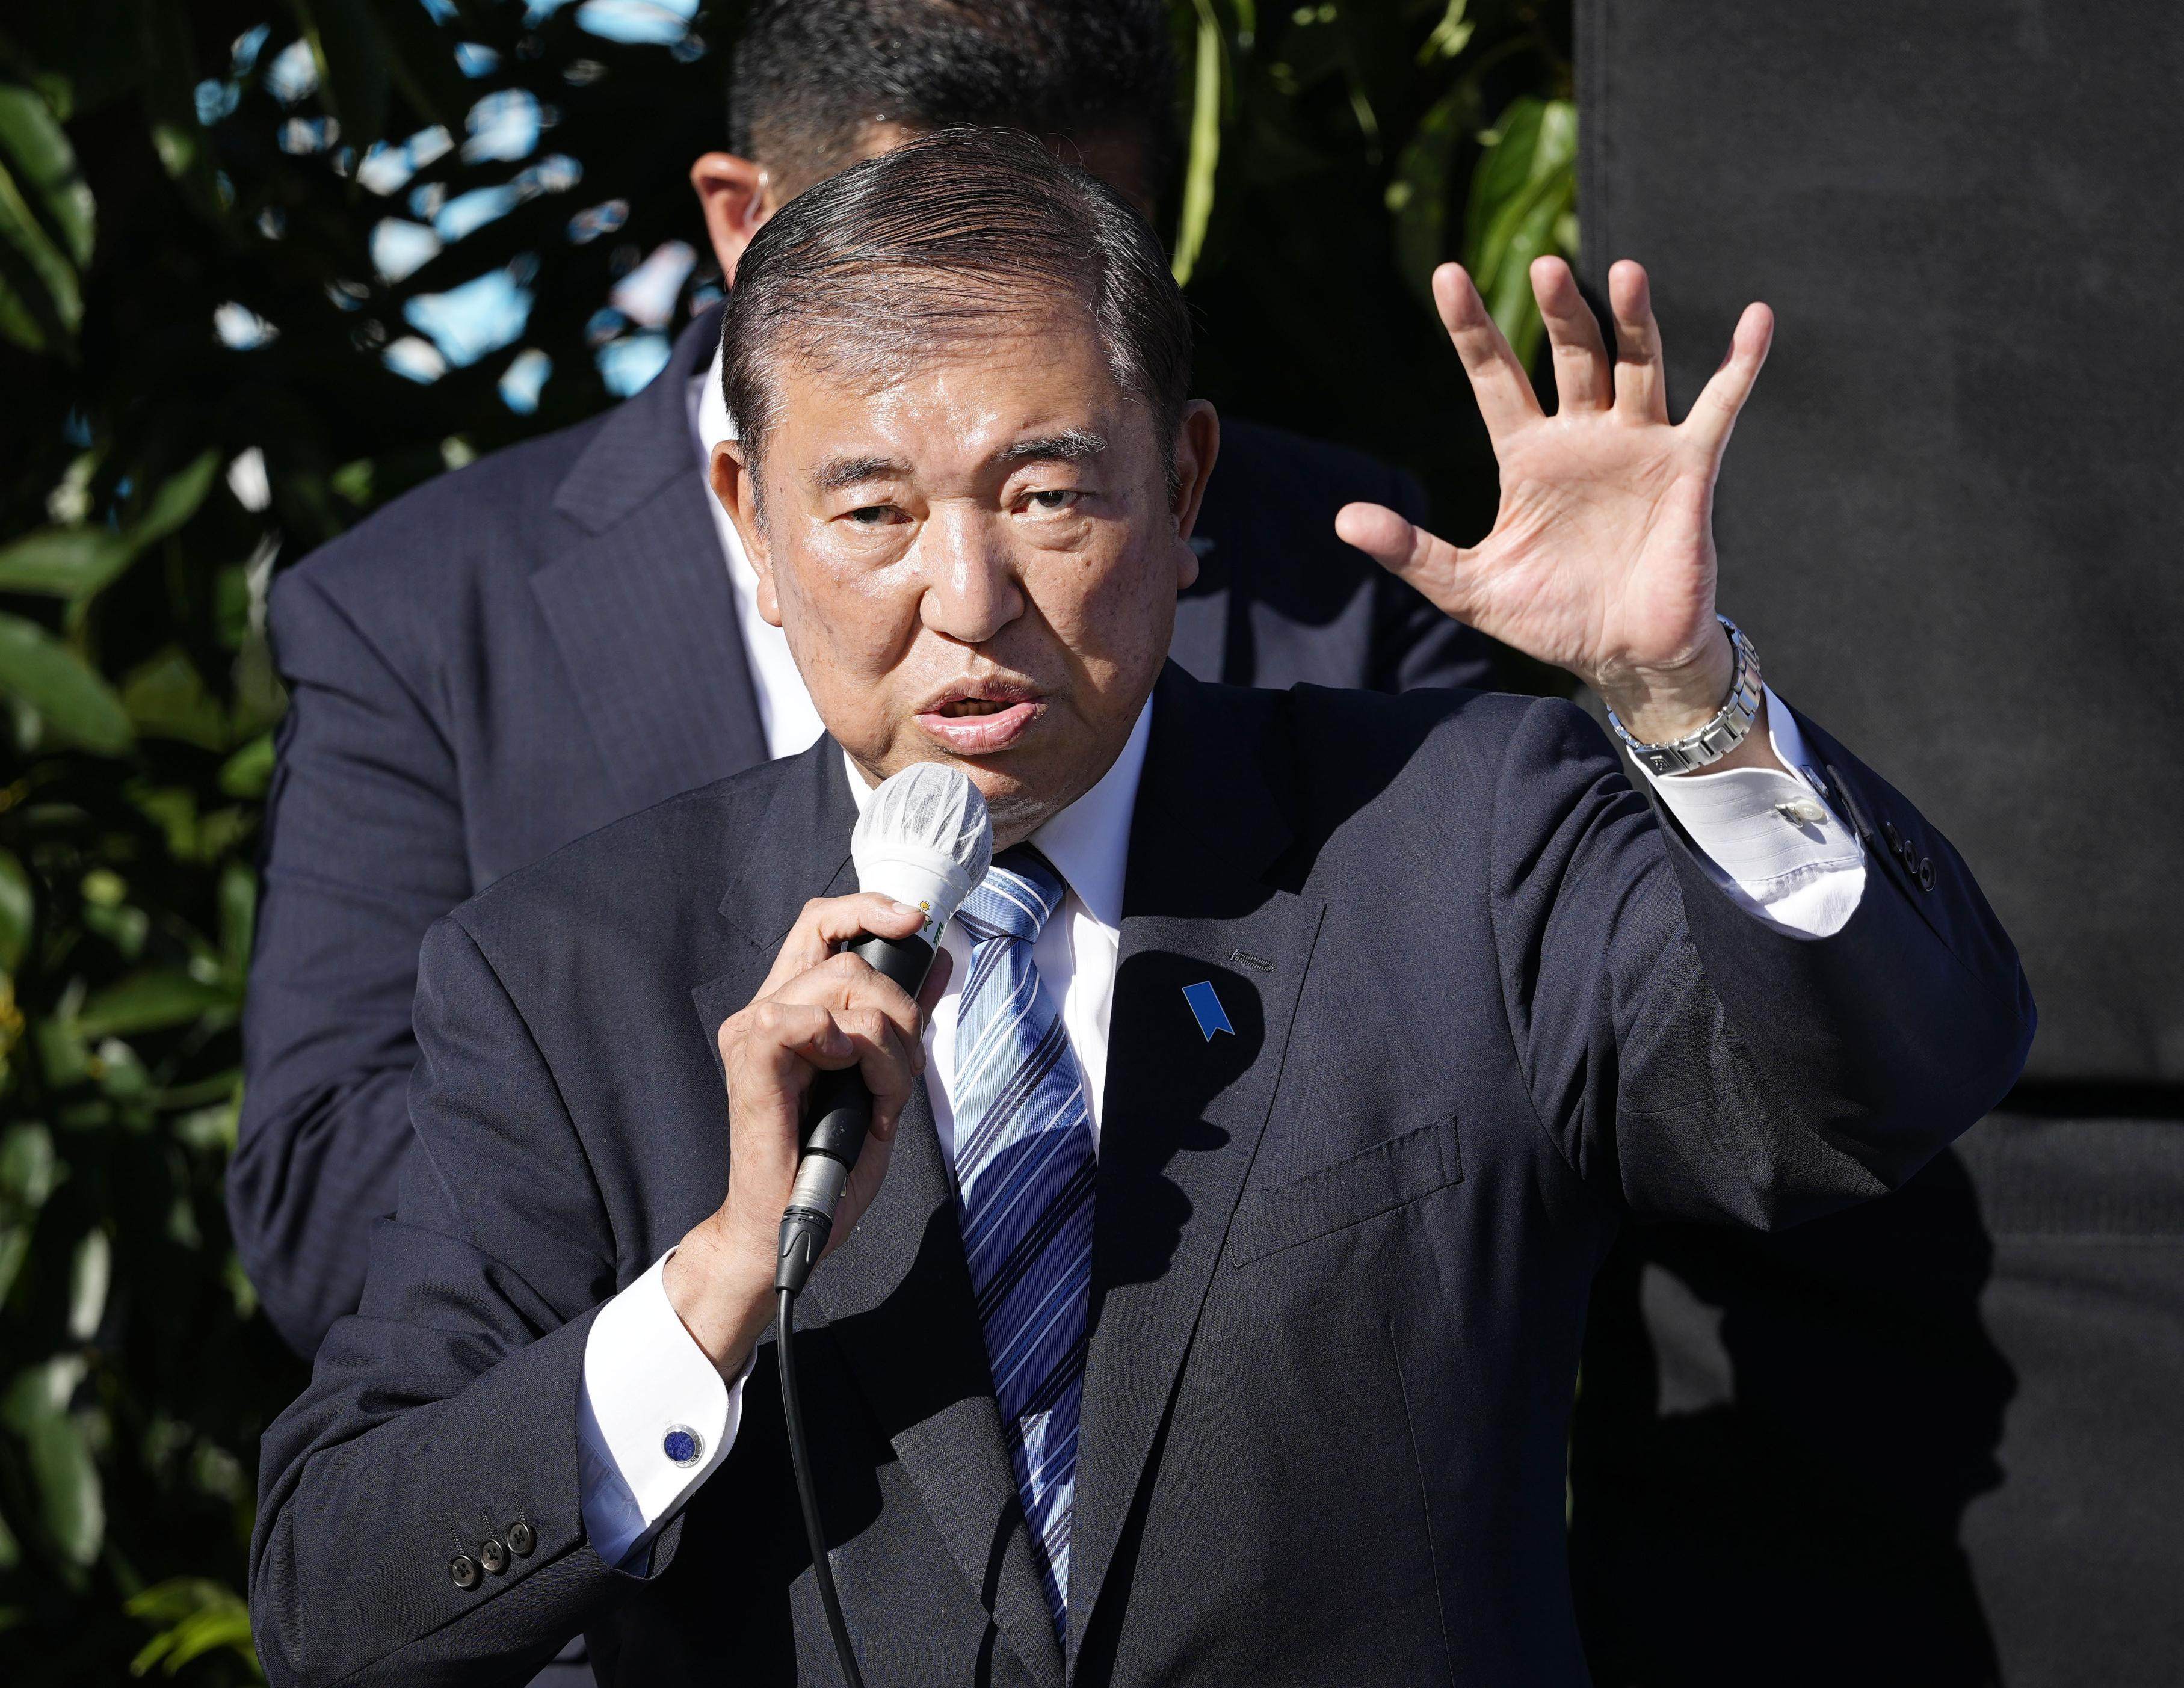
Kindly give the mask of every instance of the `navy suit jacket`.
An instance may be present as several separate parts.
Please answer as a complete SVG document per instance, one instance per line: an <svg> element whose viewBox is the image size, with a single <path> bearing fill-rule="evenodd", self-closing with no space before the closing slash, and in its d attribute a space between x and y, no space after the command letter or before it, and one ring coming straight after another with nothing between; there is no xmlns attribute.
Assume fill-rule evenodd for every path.
<svg viewBox="0 0 2184 1688"><path fill-rule="evenodd" d="M686 383L713 355L718 312L692 325L659 380L601 419L504 452L411 493L276 581L270 609L273 648L292 694L267 811L264 894L244 1027L247 1089L227 1201L241 1256L271 1318L294 1347L309 1355L333 1319L357 1306L370 1222L392 1210L410 1130L404 1100L416 1050L410 1024L418 946L429 923L504 875L613 820L763 761L766 752L730 585L697 463ZM1379 689L1485 683L1487 643L1333 536L1334 512L1353 499L1389 503L1424 519L1417 483L1362 456L1249 425L1228 424L1199 527L1203 577L1180 604L1173 655L1201 677L1282 687L1301 681Z"/></svg>
<svg viewBox="0 0 2184 1688"><path fill-rule="evenodd" d="M1565 1437L1591 1278L1626 1215L1780 1226L1897 1185L2009 1088L2031 1039L2033 1009L2014 952L1963 862L1912 807L1813 725L1804 726L1862 832L1891 827L1933 863L1930 886L1875 845L1861 905L1834 937L1800 938L1739 906L1628 782L1597 729L1570 704L1467 693L1258 692L1201 684L1171 666L1161 678L1132 834L1106 1087L1066 1652L1049 1624L993 1397L950 1188L921 1093L875 1205L805 1292L797 1341L822 1509L850 1626L873 1682L1020 1685L1583 1684L1564 1553ZM723 1197L730 1139L714 1033L755 990L802 903L850 889L853 803L837 747L813 749L673 799L511 876L431 929L420 971L416 1139L395 1217L377 1228L361 1313L334 1326L309 1387L266 1438L250 1607L275 1684L514 1682L581 1626L603 1681L655 1687L838 1680L788 1478L771 1341L762 1345L731 1454L658 1540L644 1575L610 1569L584 1540L575 1421L593 1313ZM522 1522L534 1545L466 1591L449 1567ZM1234 1034L1203 1035L1183 989L1212 981Z"/></svg>

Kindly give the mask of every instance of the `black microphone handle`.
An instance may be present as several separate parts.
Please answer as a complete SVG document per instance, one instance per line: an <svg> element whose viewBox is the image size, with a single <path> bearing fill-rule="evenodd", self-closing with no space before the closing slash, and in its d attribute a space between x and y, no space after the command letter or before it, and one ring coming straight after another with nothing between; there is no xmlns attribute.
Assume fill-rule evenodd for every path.
<svg viewBox="0 0 2184 1688"><path fill-rule="evenodd" d="M860 1153L870 1124L872 1097L861 1070L855 1067L819 1072L808 1095L798 1174L781 1226L776 1289L799 1294L828 1239L841 1189ZM917 936L897 940L867 935L846 947L914 998L922 987L935 957L935 949Z"/></svg>

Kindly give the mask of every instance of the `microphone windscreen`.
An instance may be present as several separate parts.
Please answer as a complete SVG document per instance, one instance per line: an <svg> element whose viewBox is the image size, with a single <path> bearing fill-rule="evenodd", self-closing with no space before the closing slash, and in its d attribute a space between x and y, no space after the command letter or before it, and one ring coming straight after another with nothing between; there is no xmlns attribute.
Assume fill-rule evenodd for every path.
<svg viewBox="0 0 2184 1688"><path fill-rule="evenodd" d="M937 762L915 763L884 780L872 793L852 834L852 854L861 890L876 892L921 907L928 917L919 935L937 947L942 929L985 874L993 857L991 823L984 798L961 769Z"/></svg>

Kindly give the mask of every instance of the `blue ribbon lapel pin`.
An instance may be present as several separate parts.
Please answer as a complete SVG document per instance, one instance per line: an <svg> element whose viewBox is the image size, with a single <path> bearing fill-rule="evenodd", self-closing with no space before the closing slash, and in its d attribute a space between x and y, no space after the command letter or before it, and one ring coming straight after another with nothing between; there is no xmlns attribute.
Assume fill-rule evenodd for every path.
<svg viewBox="0 0 2184 1688"><path fill-rule="evenodd" d="M1209 1042L1216 1033L1225 1033L1234 1036L1234 1028L1215 991L1211 980L1184 986L1182 992L1206 1039Z"/></svg>

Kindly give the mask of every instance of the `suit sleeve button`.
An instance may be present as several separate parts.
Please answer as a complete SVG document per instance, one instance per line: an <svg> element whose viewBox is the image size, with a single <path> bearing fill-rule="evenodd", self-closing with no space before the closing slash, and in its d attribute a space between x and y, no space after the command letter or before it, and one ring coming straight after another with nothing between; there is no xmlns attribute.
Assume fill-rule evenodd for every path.
<svg viewBox="0 0 2184 1688"><path fill-rule="evenodd" d="M1902 856L1904 847L1902 835L1892 821L1884 820L1881 829L1883 836L1892 854Z"/></svg>
<svg viewBox="0 0 2184 1688"><path fill-rule="evenodd" d="M508 1552L503 1543L497 1540L488 1539L482 1546L478 1557L487 1571L499 1575L506 1570L509 1561Z"/></svg>
<svg viewBox="0 0 2184 1688"><path fill-rule="evenodd" d="M510 1526L506 1533L508 1548L518 1557L529 1557L536 1544L535 1532L526 1522L519 1520Z"/></svg>
<svg viewBox="0 0 2184 1688"><path fill-rule="evenodd" d="M466 1554L459 1554L449 1563L449 1571L453 1580L458 1588L467 1591L476 1587L482 1578L477 1563Z"/></svg>
<svg viewBox="0 0 2184 1688"><path fill-rule="evenodd" d="M1930 858L1922 858L1919 865L1917 877L1922 889L1931 892L1937 878Z"/></svg>

